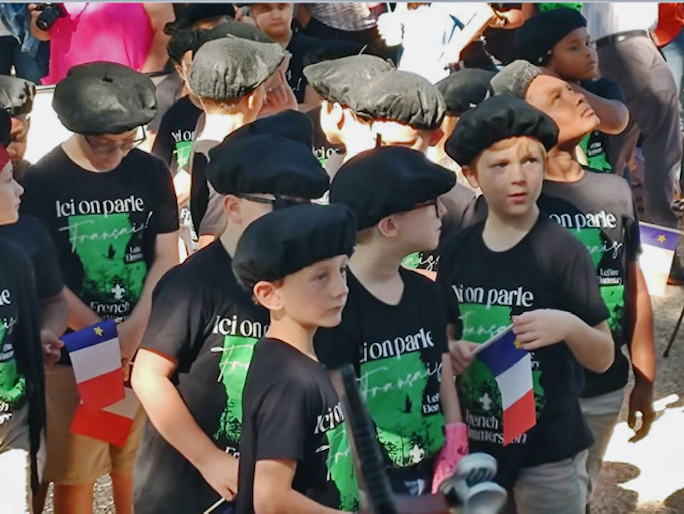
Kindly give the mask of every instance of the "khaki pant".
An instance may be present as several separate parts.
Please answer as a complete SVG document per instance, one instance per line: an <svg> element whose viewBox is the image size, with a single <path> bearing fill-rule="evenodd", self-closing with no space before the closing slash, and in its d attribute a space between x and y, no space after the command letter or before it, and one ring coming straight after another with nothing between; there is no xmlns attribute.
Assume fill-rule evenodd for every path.
<svg viewBox="0 0 684 514"><path fill-rule="evenodd" d="M141 407L136 414L130 434L124 447L119 447L100 440L69 433L70 426L80 400L73 371L69 366L57 365L52 373L46 375L47 419L47 453L43 481L66 485L73 485L89 483L110 472L127 475L132 475L136 455L144 423L144 412Z"/></svg>
<svg viewBox="0 0 684 514"><path fill-rule="evenodd" d="M31 465L28 415L29 405L25 405L13 413L10 419L0 424L0 514L23 514L32 512Z"/></svg>

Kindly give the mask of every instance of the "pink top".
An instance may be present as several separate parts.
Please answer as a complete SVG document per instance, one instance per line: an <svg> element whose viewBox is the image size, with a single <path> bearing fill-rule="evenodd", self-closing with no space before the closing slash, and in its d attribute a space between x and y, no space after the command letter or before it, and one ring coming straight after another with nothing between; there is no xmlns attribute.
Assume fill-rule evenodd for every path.
<svg viewBox="0 0 684 514"><path fill-rule="evenodd" d="M64 2L64 6L68 14L66 18L59 18L51 30L49 74L42 80L43 84L54 84L66 76L69 69L75 65L97 61L108 61L123 64L139 71L142 67L150 50L154 34L149 18L142 3L78 3Z"/></svg>

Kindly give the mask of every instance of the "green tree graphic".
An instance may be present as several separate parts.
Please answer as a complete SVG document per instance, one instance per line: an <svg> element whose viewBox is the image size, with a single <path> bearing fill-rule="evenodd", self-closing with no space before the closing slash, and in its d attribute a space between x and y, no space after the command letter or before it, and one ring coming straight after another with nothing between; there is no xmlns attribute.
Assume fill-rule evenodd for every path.
<svg viewBox="0 0 684 514"><path fill-rule="evenodd" d="M338 490L340 498L340 502L339 509L346 511L356 511L359 506L359 488L352 453L346 428L346 423L342 423L333 429L326 432L329 448L327 460L328 478L332 480Z"/></svg>
<svg viewBox="0 0 684 514"><path fill-rule="evenodd" d="M26 386L26 382L24 377L20 375L17 369L16 360L13 358L13 352L11 348L5 348L5 340L7 333L6 324L8 320L1 320L0 325L0 353L11 353L12 357L8 357L7 360L0 362L0 400L6 402L12 403L17 401L23 396Z"/></svg>

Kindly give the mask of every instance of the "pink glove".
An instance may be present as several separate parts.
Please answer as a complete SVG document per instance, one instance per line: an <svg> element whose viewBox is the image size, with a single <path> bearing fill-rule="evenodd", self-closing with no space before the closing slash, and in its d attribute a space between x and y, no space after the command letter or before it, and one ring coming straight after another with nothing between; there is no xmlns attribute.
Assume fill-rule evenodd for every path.
<svg viewBox="0 0 684 514"><path fill-rule="evenodd" d="M439 491L439 487L443 481L453 475L459 462L468 452L468 447L467 426L461 422L455 422L445 426L445 443L443 447L440 451L436 460L435 465L432 486L432 494L437 494Z"/></svg>

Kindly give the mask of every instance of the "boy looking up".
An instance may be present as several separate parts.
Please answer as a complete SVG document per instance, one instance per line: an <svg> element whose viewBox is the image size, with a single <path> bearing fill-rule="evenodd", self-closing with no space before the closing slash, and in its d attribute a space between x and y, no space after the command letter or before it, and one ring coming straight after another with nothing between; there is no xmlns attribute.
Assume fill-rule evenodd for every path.
<svg viewBox="0 0 684 514"><path fill-rule="evenodd" d="M614 147L617 140L608 136L623 133L629 121L629 113L620 88L611 79L598 78L598 58L593 40L587 29L587 21L579 11L569 8L561 8L534 15L516 31L514 41L516 58L525 60L541 68L545 73L554 75L567 82L574 91L583 94L600 120L599 126L583 138L579 145L585 156L588 166L594 170L608 172L613 171L622 176L623 170L613 169L615 158L621 151L617 148L608 148L611 143Z"/></svg>
<svg viewBox="0 0 684 514"><path fill-rule="evenodd" d="M567 228L585 244L594 264L601 294L610 314L609 324L615 343L615 361L608 371L600 375L586 370L586 382L581 401L582 410L595 438L595 443L589 451L588 468L591 488L598 476L606 448L621 409L629 372L629 362L621 350L624 344L628 344L635 378L635 386L630 396L628 421L635 430L636 412L642 412L642 424L634 438L638 440L646 435L655 416L652 405L656 366L653 333L653 316L650 298L637 258L640 251L639 224L638 215L629 185L621 176L598 174L582 167L575 158L577 142L598 126L599 120L581 94L569 88L565 82L555 77L541 74L530 64L526 63L528 86L522 85L513 88L525 92L525 100L552 118L560 126L558 144L550 151L539 206L546 215ZM505 67L497 81L501 85L507 80L516 81L522 74L513 74Z"/></svg>
<svg viewBox="0 0 684 514"><path fill-rule="evenodd" d="M450 425L461 421L448 355L444 309L437 286L429 279L401 266L403 258L414 252L434 250L438 244L444 207L439 197L451 189L455 182L454 174L430 161L420 152L402 147L383 147L362 153L342 166L331 185L330 204L343 204L351 208L358 220L357 246L349 265L349 298L339 326L321 331L316 336L316 351L327 368L335 369L345 364L353 364L360 379L360 388L366 399L386 461L390 480L396 493L415 495L429 493L437 455L445 444L444 429L450 439Z"/></svg>
<svg viewBox="0 0 684 514"><path fill-rule="evenodd" d="M451 344L452 365L459 376L459 392L472 451L484 451L498 459L497 483L511 489L519 513L580 513L585 511L587 482L586 457L593 440L577 401L583 385L581 365L600 374L612 364L614 348L607 323L608 313L598 291L593 266L584 246L564 229L540 214L536 204L544 176L546 152L556 145L559 128L547 116L517 98L504 96L491 98L464 114L447 144L449 155L461 165L470 183L481 188L489 206L487 219L455 235L443 248L437 279L453 299L448 314L457 340ZM504 446L502 430L503 410L500 390L491 372L474 354L476 347L512 325L521 351L530 352L536 425ZM462 323L462 336L456 331Z"/></svg>
<svg viewBox="0 0 684 514"><path fill-rule="evenodd" d="M222 497L231 500L237 491L237 472L243 407L242 392L254 345L265 333L268 323L267 312L236 284L231 267L237 241L250 223L270 211L322 196L328 187L328 177L311 152L312 127L305 115L293 110L252 122L234 132L210 152L211 159L207 170L211 183L222 198L226 227L220 238L165 275L155 291L150 323L137 358L132 383L151 422L146 425L136 466L135 506L137 514L204 512Z"/></svg>
<svg viewBox="0 0 684 514"><path fill-rule="evenodd" d="M253 222L244 232L237 245L232 268L239 284L270 312L270 324L265 336L256 345L245 385L243 403L245 407L239 475L238 514L273 514L310 513L331 514L337 512L358 510L358 485L340 402L324 367L319 362L313 347L313 337L319 327L333 327L339 324L347 297L346 264L353 250L356 231L354 215L343 206L307 205L273 212Z"/></svg>

